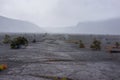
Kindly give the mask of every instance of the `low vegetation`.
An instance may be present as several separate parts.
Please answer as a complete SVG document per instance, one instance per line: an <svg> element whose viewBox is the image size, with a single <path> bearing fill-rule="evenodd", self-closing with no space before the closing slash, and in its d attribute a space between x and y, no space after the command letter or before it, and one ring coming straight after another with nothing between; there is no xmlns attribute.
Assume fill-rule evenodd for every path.
<svg viewBox="0 0 120 80"><path fill-rule="evenodd" d="M17 49L22 48L22 46L26 47L28 44L28 40L24 37L16 37L18 38L14 38L11 42L10 47L13 49Z"/></svg>
<svg viewBox="0 0 120 80"><path fill-rule="evenodd" d="M95 39L91 45L90 46L91 49L96 50L101 50L101 42L100 41Z"/></svg>
<svg viewBox="0 0 120 80"><path fill-rule="evenodd" d="M83 42L82 41L81 39L79 42L79 47L81 48L85 48L85 46Z"/></svg>
<svg viewBox="0 0 120 80"><path fill-rule="evenodd" d="M3 43L6 44L10 44L11 42L11 37L9 35L5 35L4 40L3 38Z"/></svg>
<svg viewBox="0 0 120 80"><path fill-rule="evenodd" d="M70 43L79 44L79 40L68 40L65 42Z"/></svg>
<svg viewBox="0 0 120 80"><path fill-rule="evenodd" d="M119 42L116 42L115 45L116 48L119 48L120 44Z"/></svg>
<svg viewBox="0 0 120 80"><path fill-rule="evenodd" d="M37 42L36 39L33 39L32 43L36 43Z"/></svg>
<svg viewBox="0 0 120 80"><path fill-rule="evenodd" d="M39 75L35 75L31 74L33 75L30 74L30 76L38 77L47 79L54 80L74 80L66 77L62 77L52 76L45 76Z"/></svg>

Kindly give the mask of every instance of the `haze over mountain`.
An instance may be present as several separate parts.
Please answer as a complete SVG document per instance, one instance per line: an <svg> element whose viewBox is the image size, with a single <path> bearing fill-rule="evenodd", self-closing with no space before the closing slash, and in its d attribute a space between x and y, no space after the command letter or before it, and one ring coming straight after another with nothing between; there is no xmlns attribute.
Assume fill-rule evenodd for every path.
<svg viewBox="0 0 120 80"><path fill-rule="evenodd" d="M52 33L65 33L80 34L120 34L120 18L108 19L109 20L98 21L82 22L80 22L75 26L64 27L54 28L51 27L49 28L44 28L44 30L41 28L34 24L26 21L17 20L8 18L1 16L0 17L0 32L27 32L25 33L30 32L30 33L34 32L38 32L36 33L42 32L46 32L45 31L43 31L46 29L47 31L47 32Z"/></svg>
<svg viewBox="0 0 120 80"><path fill-rule="evenodd" d="M54 28L54 32L53 30L52 32L53 28L52 30L51 28L51 32L56 33L56 32L63 33L75 33L90 34L120 34L120 18L115 18L113 19L106 20L102 21L98 21L86 22L81 22L79 23L75 26L68 27L62 28Z"/></svg>
<svg viewBox="0 0 120 80"><path fill-rule="evenodd" d="M56 32L63 33L61 32L68 33L74 33L99 34L120 34L119 27L120 11L120 0L0 0L0 15L11 18L19 20L28 21L40 26L40 28L43 28L48 30L48 32ZM33 28L27 28L27 30L32 29L33 31L35 27ZM13 31L10 27L9 31ZM28 27L30 26L25 26ZM54 27L56 28L51 28ZM5 30L0 30L3 31ZM7 23L6 25L8 25Z"/></svg>
<svg viewBox="0 0 120 80"><path fill-rule="evenodd" d="M8 18L1 16L0 17L0 32L31 32L29 33L36 32L43 32L43 29L42 29L36 25L32 23L25 21L17 20Z"/></svg>
<svg viewBox="0 0 120 80"><path fill-rule="evenodd" d="M120 34L120 18L115 18L117 19L113 19L101 21L90 22L80 23L75 27L79 29L76 29L81 31L79 32L83 32L81 33L86 32L94 34L96 33L101 34Z"/></svg>

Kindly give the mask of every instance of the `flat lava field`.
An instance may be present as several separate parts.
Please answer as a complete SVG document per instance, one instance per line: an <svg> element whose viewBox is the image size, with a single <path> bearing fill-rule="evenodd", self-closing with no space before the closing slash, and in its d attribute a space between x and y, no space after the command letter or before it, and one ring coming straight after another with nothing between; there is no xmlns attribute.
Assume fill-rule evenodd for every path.
<svg viewBox="0 0 120 80"><path fill-rule="evenodd" d="M89 49L80 49L76 44L70 43L65 42L67 41L56 39L47 39L45 40L40 42L34 43L30 43L29 46L28 45L26 49L17 49L19 50L13 49L9 49L11 48L7 45L1 45L0 48L0 64L7 64L9 68L3 71L0 71L0 80L120 80L120 53L114 54L112 54L112 55L107 52L103 51L93 51Z"/></svg>

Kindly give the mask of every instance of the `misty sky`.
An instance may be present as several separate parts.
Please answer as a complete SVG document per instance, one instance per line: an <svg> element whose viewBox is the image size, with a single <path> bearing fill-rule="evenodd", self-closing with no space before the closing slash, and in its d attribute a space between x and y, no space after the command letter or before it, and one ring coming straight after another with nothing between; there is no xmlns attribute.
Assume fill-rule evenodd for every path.
<svg viewBox="0 0 120 80"><path fill-rule="evenodd" d="M78 24L78 22L92 21L108 19L113 18L120 17L120 0L0 0L0 15L8 17L17 19L26 20L34 23L40 26L41 27L60 27L76 25Z"/></svg>

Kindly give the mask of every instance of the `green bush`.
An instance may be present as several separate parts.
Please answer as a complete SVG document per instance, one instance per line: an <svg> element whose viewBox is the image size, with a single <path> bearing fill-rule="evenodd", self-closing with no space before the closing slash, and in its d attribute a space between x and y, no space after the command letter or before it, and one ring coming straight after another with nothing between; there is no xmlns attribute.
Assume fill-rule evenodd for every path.
<svg viewBox="0 0 120 80"><path fill-rule="evenodd" d="M115 46L117 49L120 45L120 43L118 42L117 43L116 41Z"/></svg>
<svg viewBox="0 0 120 80"><path fill-rule="evenodd" d="M79 45L80 48L85 48L85 46L82 41L83 40L80 40Z"/></svg>
<svg viewBox="0 0 120 80"><path fill-rule="evenodd" d="M10 45L12 49L18 49L22 47L20 46L25 46L25 48L28 44L28 40L24 37L18 37L16 38L15 38L12 40Z"/></svg>
<svg viewBox="0 0 120 80"><path fill-rule="evenodd" d="M9 35L5 35L3 42L5 44L10 44L11 43L11 39Z"/></svg>
<svg viewBox="0 0 120 80"><path fill-rule="evenodd" d="M95 50L101 50L101 42L100 41L95 39L91 45L90 48L94 49Z"/></svg>

